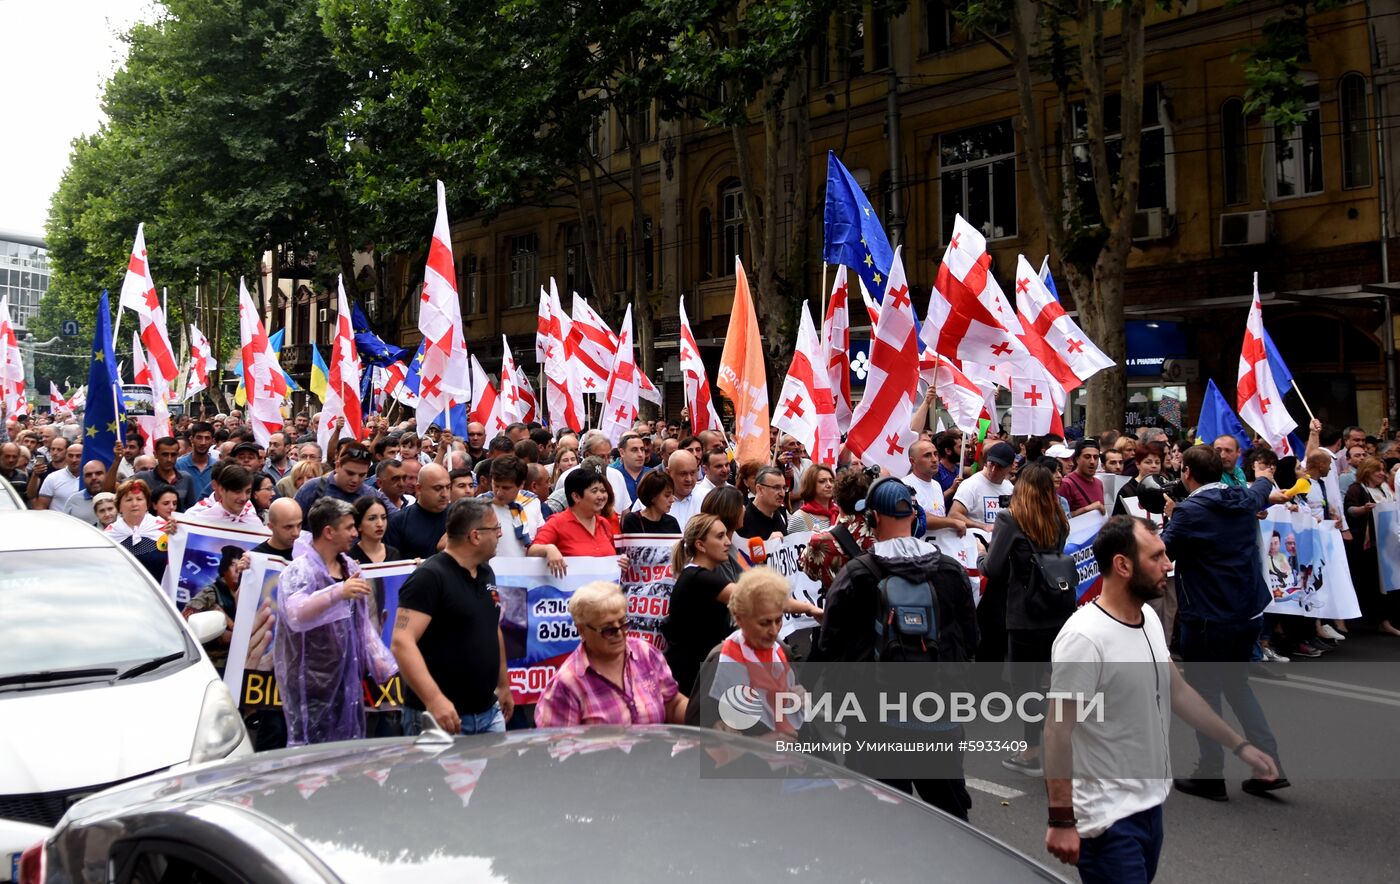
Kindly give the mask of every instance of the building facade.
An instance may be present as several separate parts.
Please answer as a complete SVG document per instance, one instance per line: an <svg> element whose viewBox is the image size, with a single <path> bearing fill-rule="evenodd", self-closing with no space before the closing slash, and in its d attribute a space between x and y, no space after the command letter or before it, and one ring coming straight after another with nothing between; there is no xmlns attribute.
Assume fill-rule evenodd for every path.
<svg viewBox="0 0 1400 884"><path fill-rule="evenodd" d="M27 329L30 319L38 314L40 300L49 287L50 271L45 244L41 237L9 232L0 231L0 296L7 296L12 317L18 330Z"/></svg>
<svg viewBox="0 0 1400 884"><path fill-rule="evenodd" d="M1400 51L1400 25L1359 1L1311 18L1306 121L1287 134L1244 110L1241 52L1256 44L1277 4L1198 0L1151 13L1147 31L1141 196L1126 286L1130 424L1163 424L1174 399L1190 426L1209 377L1231 397L1253 274L1258 271L1267 324L1314 412L1326 421L1374 426L1397 408L1390 266L1396 258L1394 118L1394 58ZM894 20L869 13L842 30L811 58L809 168L806 182L787 172L778 186L779 247L804 226L813 257L804 278L793 280L793 300L821 301L824 270L819 260L826 152L833 149L860 182L905 249L906 272L920 312L925 308L955 212L985 231L1003 289L1019 253L1038 264L1047 251L1046 234L1019 150L1019 108L1013 71L995 47L962 34L941 2L916 2ZM732 134L692 119L649 121L642 190L647 215L641 243L633 240L631 198L609 182L585 211L587 224L601 226L614 304L625 304L634 288L632 251L643 249L643 274L655 308L657 382L666 389L666 415L677 415L682 397L677 361L677 303L682 294L707 364L717 364L734 289L735 254L748 259L753 232L745 213ZM560 209L510 209L490 220L454 218L453 242L467 339L490 371L499 365L502 334L521 365L534 366L533 337L540 286L556 278L567 306L570 291L594 296L579 211L562 199ZM1058 132L1054 92L1048 85L1037 91L1048 146L1069 138L1081 181L1088 169L1082 105L1071 110L1072 132ZM589 136L604 169L625 181L628 161L617 120L608 120ZM1118 139L1115 97L1107 105L1110 153ZM794 193L803 187L815 215L797 217ZM398 339L416 341L415 317L410 309ZM1289 400L1296 417L1307 422L1298 402ZM751 144L763 150L757 124ZM853 50L836 52L838 38Z"/></svg>

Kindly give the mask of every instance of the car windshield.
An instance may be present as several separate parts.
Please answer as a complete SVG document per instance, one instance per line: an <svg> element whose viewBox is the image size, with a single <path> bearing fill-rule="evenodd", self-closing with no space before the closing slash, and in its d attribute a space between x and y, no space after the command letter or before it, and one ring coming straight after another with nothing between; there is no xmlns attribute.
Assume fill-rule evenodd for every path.
<svg viewBox="0 0 1400 884"><path fill-rule="evenodd" d="M3 624L4 640L0 642L0 678L13 682L23 675L125 667L175 654L184 655L191 644L175 614L165 604L138 565L115 548L0 551L0 620Z"/></svg>

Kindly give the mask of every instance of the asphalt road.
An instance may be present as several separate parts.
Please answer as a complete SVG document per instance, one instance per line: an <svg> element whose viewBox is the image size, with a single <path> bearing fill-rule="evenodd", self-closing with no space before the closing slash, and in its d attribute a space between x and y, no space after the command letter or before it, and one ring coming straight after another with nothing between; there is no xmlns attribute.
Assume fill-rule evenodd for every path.
<svg viewBox="0 0 1400 884"><path fill-rule="evenodd" d="M1230 801L1219 803L1174 792L1165 804L1165 844L1156 882L1248 882L1271 881L1386 882L1400 881L1400 860L1394 835L1400 814L1400 664L1400 640L1354 629L1349 640L1323 658L1272 665L1292 677L1283 683L1252 679L1252 684L1269 713L1293 787L1260 799L1240 791L1239 782L1246 774L1237 764L1228 785ZM1061 865L1044 850L1045 797L1041 781L1003 770L996 756L967 757L966 766L973 802L971 823L1077 881L1073 868ZM1173 730L1173 766L1177 775L1188 775L1195 752L1193 735L1179 720ZM1298 776L1293 769L1315 769L1311 753L1328 758L1325 777Z"/></svg>

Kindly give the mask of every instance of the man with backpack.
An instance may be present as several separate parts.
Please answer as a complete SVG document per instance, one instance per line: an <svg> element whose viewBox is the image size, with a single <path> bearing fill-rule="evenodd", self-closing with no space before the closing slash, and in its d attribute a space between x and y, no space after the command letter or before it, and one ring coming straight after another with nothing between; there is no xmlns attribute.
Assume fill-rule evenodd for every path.
<svg viewBox="0 0 1400 884"><path fill-rule="evenodd" d="M937 548L915 536L917 517L922 515L910 488L895 478L876 480L860 506L877 539L871 551L853 559L840 571L828 594L815 658L827 662L902 662L955 663L968 661L978 639L973 591L965 571L955 560L941 556ZM885 783L920 798L966 821L971 802L961 775L961 753L953 759L959 776L943 779L883 779ZM897 607L902 616L892 616Z"/></svg>

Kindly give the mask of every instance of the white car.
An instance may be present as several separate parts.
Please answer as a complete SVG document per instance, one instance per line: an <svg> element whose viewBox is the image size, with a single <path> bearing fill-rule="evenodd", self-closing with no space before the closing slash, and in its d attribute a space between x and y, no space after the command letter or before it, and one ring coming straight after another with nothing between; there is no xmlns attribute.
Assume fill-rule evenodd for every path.
<svg viewBox="0 0 1400 884"><path fill-rule="evenodd" d="M200 645L224 632L224 615L214 610L182 620L171 600L135 559L95 528L58 512L0 512L0 881L16 880L20 852L47 836L73 802L107 787L152 773L252 753L251 742L235 704Z"/></svg>

